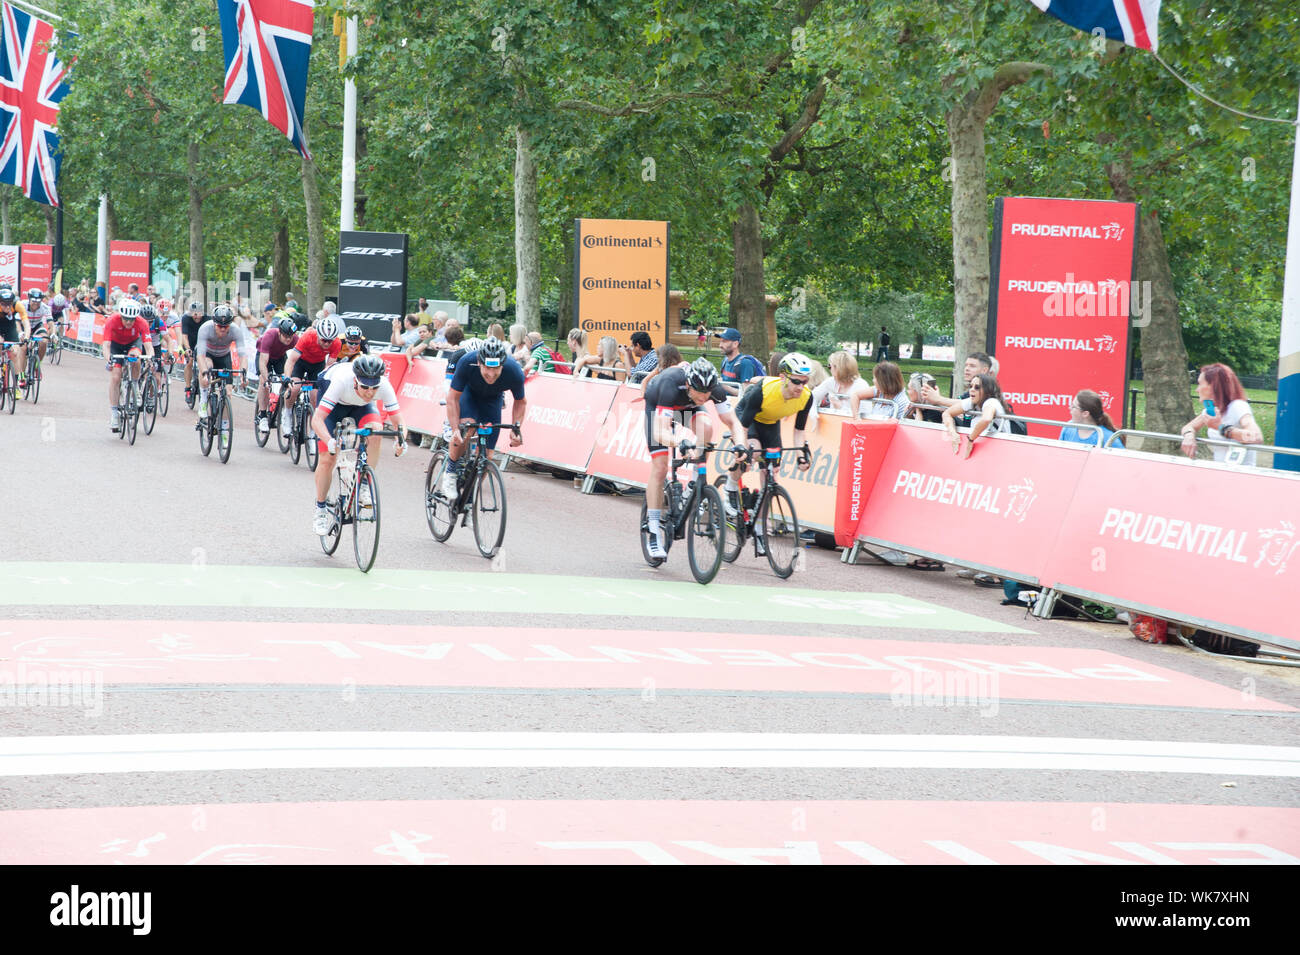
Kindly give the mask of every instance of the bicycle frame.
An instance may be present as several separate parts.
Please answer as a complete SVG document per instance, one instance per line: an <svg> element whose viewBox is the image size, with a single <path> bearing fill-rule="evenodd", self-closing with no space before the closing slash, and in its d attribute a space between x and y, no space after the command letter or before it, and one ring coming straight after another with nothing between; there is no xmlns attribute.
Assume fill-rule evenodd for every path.
<svg viewBox="0 0 1300 955"><path fill-rule="evenodd" d="M697 462L678 456L678 448L674 445L670 450L670 458L668 474L665 480L664 500L669 510L669 522L673 530L672 539L679 540L685 536L688 517L698 505L703 486L707 483L707 456L716 449L716 445L710 444L695 448L701 453ZM677 473L680 468L688 464L694 467L696 475L690 486L690 496L683 496L681 483L677 478Z"/></svg>

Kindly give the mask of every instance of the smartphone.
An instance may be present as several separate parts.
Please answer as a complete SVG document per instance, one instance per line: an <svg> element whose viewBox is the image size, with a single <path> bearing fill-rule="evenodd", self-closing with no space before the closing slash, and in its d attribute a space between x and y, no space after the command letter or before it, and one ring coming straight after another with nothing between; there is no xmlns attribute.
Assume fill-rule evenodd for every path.
<svg viewBox="0 0 1300 955"><path fill-rule="evenodd" d="M1210 399L1203 399L1203 407L1206 414L1212 417L1216 414L1214 402Z"/></svg>

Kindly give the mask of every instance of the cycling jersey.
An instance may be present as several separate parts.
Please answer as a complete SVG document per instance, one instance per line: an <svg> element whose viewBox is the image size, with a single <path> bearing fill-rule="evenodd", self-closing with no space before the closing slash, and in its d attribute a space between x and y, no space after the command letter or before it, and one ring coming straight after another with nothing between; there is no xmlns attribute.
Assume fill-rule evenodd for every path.
<svg viewBox="0 0 1300 955"><path fill-rule="evenodd" d="M337 359L341 353L343 343L341 339L336 339L330 343L328 350L322 345L315 329L309 329L299 335L295 347L302 357L302 360L310 364L319 364L324 362L327 357Z"/></svg>
<svg viewBox="0 0 1300 955"><path fill-rule="evenodd" d="M283 342L277 329L272 328L259 337L257 348L258 353L268 355L268 362L282 361L290 349L296 348L300 337L298 334L294 334L287 345Z"/></svg>
<svg viewBox="0 0 1300 955"><path fill-rule="evenodd" d="M687 387L686 368L675 367L656 376L646 388L644 397L647 410L660 409L685 410L698 407L695 401L690 397ZM730 396L718 381L710 391L708 400L714 401L720 414L725 415L730 409L728 401Z"/></svg>
<svg viewBox="0 0 1300 955"><path fill-rule="evenodd" d="M225 327L229 329L223 341L217 334L217 324L213 319L204 323L199 329L195 345L195 356L206 356L210 357L218 355L224 356L229 354L231 349L237 346L239 339L239 334L233 324Z"/></svg>
<svg viewBox="0 0 1300 955"><path fill-rule="evenodd" d="M495 382L489 384L483 380L477 351L472 358L468 356L459 361L450 385L450 390L470 395L478 406L501 408L503 392L509 390L516 401L524 399L524 375L522 367L512 358L506 358L502 365L501 373Z"/></svg>
<svg viewBox="0 0 1300 955"><path fill-rule="evenodd" d="M389 415L401 412L393 386L386 377L380 380L379 388L374 397L370 399L362 398L357 392L355 386L355 375L351 364L342 364L331 369L330 383L320 400L319 407L331 412L336 406L366 407L376 401L381 403L384 411Z"/></svg>
<svg viewBox="0 0 1300 955"><path fill-rule="evenodd" d="M353 345L344 341L340 354L339 360L345 362L349 362L359 355L369 353L368 347L368 343L363 342Z"/></svg>
<svg viewBox="0 0 1300 955"><path fill-rule="evenodd" d="M106 321L103 330L103 339L119 346L126 346L144 341L149 334L148 324L141 318L136 318L129 325L120 313L113 313Z"/></svg>
<svg viewBox="0 0 1300 955"><path fill-rule="evenodd" d="M765 378L748 389L736 408L739 419L747 428L753 423L774 424L792 415L796 415L795 430L804 430L812 404L812 392L805 384L793 400L783 397L783 378Z"/></svg>

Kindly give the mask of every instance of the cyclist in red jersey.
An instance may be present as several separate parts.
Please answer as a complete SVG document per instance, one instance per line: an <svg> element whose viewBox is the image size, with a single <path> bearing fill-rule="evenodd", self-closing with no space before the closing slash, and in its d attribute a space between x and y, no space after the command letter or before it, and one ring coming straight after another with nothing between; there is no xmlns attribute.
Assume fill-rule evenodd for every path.
<svg viewBox="0 0 1300 955"><path fill-rule="evenodd" d="M118 432L121 424L121 410L117 403L119 398L123 364L112 363L112 358L129 354L140 355L142 348L150 359L154 355L148 323L140 317L141 305L133 300L122 300L120 310L111 314L104 325L103 336L103 356L111 373L109 390L111 431Z"/></svg>
<svg viewBox="0 0 1300 955"><path fill-rule="evenodd" d="M315 326L300 334L296 345L287 353L284 376L294 380L288 399L288 407L292 407L299 394L301 381L316 382L327 366L338 359L342 351L341 334L343 330L340 322L332 316L327 315L316 322ZM282 415L282 428L287 436L292 423L292 415Z"/></svg>

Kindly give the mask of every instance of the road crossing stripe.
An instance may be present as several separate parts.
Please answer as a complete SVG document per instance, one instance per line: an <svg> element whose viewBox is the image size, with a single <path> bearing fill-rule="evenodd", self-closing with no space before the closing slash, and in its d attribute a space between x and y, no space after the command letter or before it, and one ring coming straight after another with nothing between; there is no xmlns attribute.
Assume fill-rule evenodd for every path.
<svg viewBox="0 0 1300 955"><path fill-rule="evenodd" d="M270 769L551 767L624 768L897 768L1189 773L1284 777L1300 777L1300 747L1192 742L999 736L945 736L848 734L409 732L273 732L15 737L0 738L0 776Z"/></svg>

